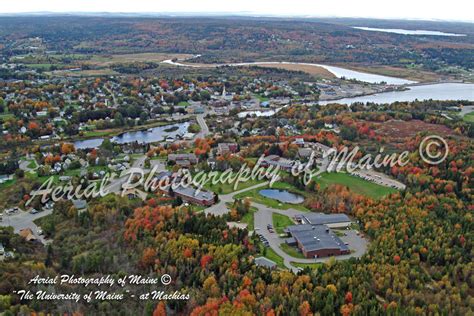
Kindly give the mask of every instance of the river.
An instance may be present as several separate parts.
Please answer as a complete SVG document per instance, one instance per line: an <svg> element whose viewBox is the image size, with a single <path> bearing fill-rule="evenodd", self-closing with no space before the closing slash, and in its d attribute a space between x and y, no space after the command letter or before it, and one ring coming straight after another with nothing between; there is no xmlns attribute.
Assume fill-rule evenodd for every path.
<svg viewBox="0 0 474 316"><path fill-rule="evenodd" d="M393 85L400 85L417 83L414 81L393 77L373 74L357 71L339 67L321 64L312 63L292 62L285 61L277 62L254 62L240 63L218 64L210 64L206 65L198 64L186 64L179 62L170 60L166 60L161 63L164 63L180 67L205 68L227 66L237 67L240 66L263 65L286 64L310 66L320 67L325 69L330 72L335 76L339 78L352 79L370 83L377 83L384 82Z"/></svg>
<svg viewBox="0 0 474 316"><path fill-rule="evenodd" d="M462 83L441 83L437 84L433 84L414 86L408 87L408 90L400 91L387 92L365 96L355 97L329 101L320 101L319 104L324 105L331 103L347 104L351 104L355 102L359 102L390 103L398 101L402 102L406 102L418 100L426 100L430 99L437 100L465 100L474 101L474 84Z"/></svg>
<svg viewBox="0 0 474 316"><path fill-rule="evenodd" d="M373 31L391 33L399 34L404 35L419 35L440 36L451 36L457 37L462 36L466 36L466 34L447 33L439 31L419 30L395 29L376 28L366 27L354 27L352 28L362 30L369 31Z"/></svg>

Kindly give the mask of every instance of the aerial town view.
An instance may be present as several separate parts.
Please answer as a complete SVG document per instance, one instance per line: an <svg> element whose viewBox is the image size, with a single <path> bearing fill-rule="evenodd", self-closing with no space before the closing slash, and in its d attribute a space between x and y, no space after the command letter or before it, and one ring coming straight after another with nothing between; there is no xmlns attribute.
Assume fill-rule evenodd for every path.
<svg viewBox="0 0 474 316"><path fill-rule="evenodd" d="M30 0L6 4L0 10L0 315L283 315L474 315L474 177L474 26L472 2L460 0L445 3L402 0L382 5L372 0L320 2L214 1L167 3L160 1L85 1Z"/></svg>

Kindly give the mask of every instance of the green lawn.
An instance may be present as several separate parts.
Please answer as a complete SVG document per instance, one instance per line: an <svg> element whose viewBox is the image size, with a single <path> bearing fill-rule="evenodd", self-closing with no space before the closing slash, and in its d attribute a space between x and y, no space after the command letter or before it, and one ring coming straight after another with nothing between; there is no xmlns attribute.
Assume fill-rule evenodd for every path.
<svg viewBox="0 0 474 316"><path fill-rule="evenodd" d="M35 160L29 160L29 163L27 167L31 169L34 169L38 167L38 166Z"/></svg>
<svg viewBox="0 0 474 316"><path fill-rule="evenodd" d="M264 249L264 246L260 244L260 254L268 259L269 259L275 262L279 268L286 269L283 258L281 257L274 251L269 247L265 248ZM265 249L265 256L264 254L264 250Z"/></svg>
<svg viewBox="0 0 474 316"><path fill-rule="evenodd" d="M283 203L277 200L265 197L259 194L260 190L267 188L266 186L240 193L234 197L242 199L246 197L250 198L252 201L266 205L273 208L279 209L283 209L283 210L291 208L302 211L308 211L303 204L297 204ZM293 186L287 183L281 182L275 182L272 187L274 189L281 189L288 190L295 193L307 196L307 193L297 189Z"/></svg>
<svg viewBox="0 0 474 316"><path fill-rule="evenodd" d="M303 254L296 248L288 245L286 243L282 243L280 246L281 249L286 253L291 256L295 258L305 258Z"/></svg>
<svg viewBox="0 0 474 316"><path fill-rule="evenodd" d="M283 233L285 228L291 225L294 225L294 222L288 216L276 213L272 213L272 218L273 226L275 230L278 234L282 234Z"/></svg>
<svg viewBox="0 0 474 316"><path fill-rule="evenodd" d="M467 122L474 123L474 112L471 112L463 116L463 120Z"/></svg>
<svg viewBox="0 0 474 316"><path fill-rule="evenodd" d="M94 131L85 131L83 136L86 137L104 137L111 136L117 132L115 131L105 130L101 131L98 130Z"/></svg>
<svg viewBox="0 0 474 316"><path fill-rule="evenodd" d="M307 267L311 269L317 269L321 267L322 265L322 263L303 263L291 262L291 263L293 266L303 268L303 269Z"/></svg>
<svg viewBox="0 0 474 316"><path fill-rule="evenodd" d="M332 184L339 184L347 186L350 190L356 193L368 196L373 198L378 199L386 195L397 192L397 190L392 188L387 187L376 184L357 177L344 173L331 172L333 173L324 173L319 177L315 179L320 185L322 190Z"/></svg>
<svg viewBox="0 0 474 316"><path fill-rule="evenodd" d="M253 231L254 229L254 213L258 210L254 207L251 207L249 212L244 215L241 219L241 223L242 222L247 224L247 230L249 231Z"/></svg>
<svg viewBox="0 0 474 316"><path fill-rule="evenodd" d="M178 106L189 106L189 103L186 101L182 101L178 103Z"/></svg>

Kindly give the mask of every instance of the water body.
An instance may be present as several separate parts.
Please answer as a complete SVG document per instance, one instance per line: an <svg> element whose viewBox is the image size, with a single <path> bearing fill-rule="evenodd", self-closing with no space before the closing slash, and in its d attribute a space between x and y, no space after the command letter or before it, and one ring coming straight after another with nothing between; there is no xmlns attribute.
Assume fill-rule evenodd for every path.
<svg viewBox="0 0 474 316"><path fill-rule="evenodd" d="M457 37L462 36L466 36L466 34L447 33L439 31L419 30L396 29L377 28L365 27L364 27L353 27L354 29L358 29L368 31L372 31L383 32L399 34L406 35L420 35L441 36L455 36Z"/></svg>
<svg viewBox="0 0 474 316"><path fill-rule="evenodd" d="M115 143L122 144L136 142L143 144L162 141L169 137L175 138L183 135L187 132L189 125L189 121L184 123L180 123L151 128L152 129L147 130L128 132L119 135L112 138L111 141Z"/></svg>
<svg viewBox="0 0 474 316"><path fill-rule="evenodd" d="M418 100L427 100L431 99L436 100L467 100L474 101L474 84L454 83L442 83L436 84L414 86L409 87L408 90L388 92L364 96L328 101L320 101L319 104L324 105L331 103L347 104L349 105L355 102L391 103L396 101L407 102Z"/></svg>
<svg viewBox="0 0 474 316"><path fill-rule="evenodd" d="M189 122L183 122L185 123L180 123L156 127L147 130L128 132L119 135L112 138L111 141L115 143L122 144L136 142L143 144L162 141L169 137L175 138L184 135L187 131L189 126ZM96 138L92 139L82 140L74 142L75 149L86 149L97 148L101 145L104 140L103 138Z"/></svg>
<svg viewBox="0 0 474 316"><path fill-rule="evenodd" d="M88 149L97 148L103 143L104 139L100 138L93 138L95 139L90 139L82 140L74 142L74 147L77 149Z"/></svg>
<svg viewBox="0 0 474 316"><path fill-rule="evenodd" d="M240 66L263 65L288 64L310 66L320 67L325 69L330 72L335 76L339 78L352 79L370 83L375 83L386 82L387 84L400 85L416 83L415 81L408 80L394 77L372 74L362 72L339 67L321 64L280 61L276 62L255 62L241 63L219 64L200 65L190 64L185 64L171 60L167 60L162 62L168 64L181 67L202 68L229 66L235 67Z"/></svg>
<svg viewBox="0 0 474 316"><path fill-rule="evenodd" d="M259 194L265 197L277 200L283 203L295 204L299 204L305 201L303 196L298 194L292 193L286 190L270 189L266 189L259 191Z"/></svg>

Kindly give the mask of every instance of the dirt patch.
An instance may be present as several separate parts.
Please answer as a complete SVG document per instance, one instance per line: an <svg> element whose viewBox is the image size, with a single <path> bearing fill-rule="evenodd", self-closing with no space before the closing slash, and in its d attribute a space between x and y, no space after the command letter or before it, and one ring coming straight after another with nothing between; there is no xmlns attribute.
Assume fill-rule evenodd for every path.
<svg viewBox="0 0 474 316"><path fill-rule="evenodd" d="M423 121L419 120L404 121L398 120L393 120L382 123L373 123L377 126L376 133L377 134L387 138L393 139L397 139L402 140L407 138L411 138L415 136L421 132L427 132L438 135L443 136L450 136L455 135L453 131L449 128L445 126L436 124L427 123Z"/></svg>

